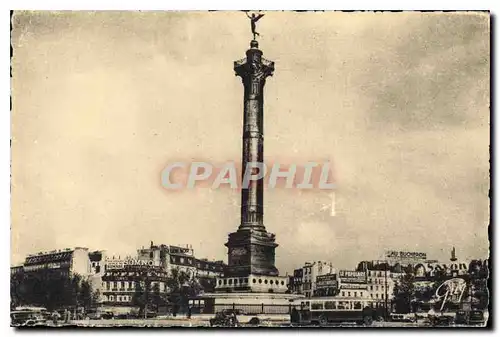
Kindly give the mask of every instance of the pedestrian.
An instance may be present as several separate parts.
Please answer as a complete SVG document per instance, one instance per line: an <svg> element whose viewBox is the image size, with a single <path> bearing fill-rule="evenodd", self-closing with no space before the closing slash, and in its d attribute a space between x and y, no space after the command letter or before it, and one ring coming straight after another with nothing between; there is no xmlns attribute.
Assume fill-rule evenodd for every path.
<svg viewBox="0 0 500 337"><path fill-rule="evenodd" d="M58 311L54 311L52 314L52 319L54 326L57 326L58 325L58 321L59 315L57 312Z"/></svg>
<svg viewBox="0 0 500 337"><path fill-rule="evenodd" d="M191 319L192 309L192 307L190 306L188 306L187 318L190 319Z"/></svg>

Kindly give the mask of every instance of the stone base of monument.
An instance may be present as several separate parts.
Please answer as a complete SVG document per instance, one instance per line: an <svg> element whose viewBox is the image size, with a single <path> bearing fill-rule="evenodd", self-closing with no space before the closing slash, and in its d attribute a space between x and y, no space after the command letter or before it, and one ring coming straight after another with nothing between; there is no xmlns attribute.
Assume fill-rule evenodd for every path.
<svg viewBox="0 0 500 337"><path fill-rule="evenodd" d="M286 315L290 314L292 301L295 299L304 297L303 295L280 293L237 292L229 292L225 293L205 293L190 301L193 308L203 314L214 314L226 310L233 310L239 315L249 315L253 316L266 315Z"/></svg>

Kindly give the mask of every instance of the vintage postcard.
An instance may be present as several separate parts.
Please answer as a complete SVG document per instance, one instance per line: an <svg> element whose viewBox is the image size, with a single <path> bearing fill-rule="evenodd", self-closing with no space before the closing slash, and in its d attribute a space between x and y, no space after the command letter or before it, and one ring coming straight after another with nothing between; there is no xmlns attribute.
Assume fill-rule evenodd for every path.
<svg viewBox="0 0 500 337"><path fill-rule="evenodd" d="M489 266L490 180L490 12L397 12L191 11L14 11L12 15L11 142L11 325L15 327L268 327L291 328L320 327L486 327L490 319Z"/></svg>

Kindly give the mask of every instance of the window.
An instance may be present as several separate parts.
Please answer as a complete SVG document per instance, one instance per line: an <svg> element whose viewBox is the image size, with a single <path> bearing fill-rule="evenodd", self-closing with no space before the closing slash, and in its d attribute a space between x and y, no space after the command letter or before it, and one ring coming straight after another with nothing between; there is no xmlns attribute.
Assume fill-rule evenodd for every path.
<svg viewBox="0 0 500 337"><path fill-rule="evenodd" d="M218 282L219 285L222 285L222 280L219 279Z"/></svg>
<svg viewBox="0 0 500 337"><path fill-rule="evenodd" d="M377 292L376 296L377 300L379 298L379 294Z"/></svg>
<svg viewBox="0 0 500 337"><path fill-rule="evenodd" d="M325 309L336 309L337 307L337 303L334 301L328 301L326 302L325 303Z"/></svg>
<svg viewBox="0 0 500 337"><path fill-rule="evenodd" d="M244 281L244 283L248 283L248 278L245 278Z"/></svg>
<svg viewBox="0 0 500 337"><path fill-rule="evenodd" d="M113 283L113 288L117 288L117 283L115 280Z"/></svg>
<svg viewBox="0 0 500 337"><path fill-rule="evenodd" d="M260 279L258 281L260 285L262 283L262 279Z"/></svg>
<svg viewBox="0 0 500 337"><path fill-rule="evenodd" d="M266 278L264 281L265 284L268 284L268 280Z"/></svg>
<svg viewBox="0 0 500 337"><path fill-rule="evenodd" d="M272 280L270 280L270 285L273 285L274 281Z"/></svg>
<svg viewBox="0 0 500 337"><path fill-rule="evenodd" d="M281 281L281 285L284 285L284 281Z"/></svg>
<svg viewBox="0 0 500 337"><path fill-rule="evenodd" d="M353 308L353 309L358 310L362 309L362 305L361 302L357 301L355 303L354 301Z"/></svg>
<svg viewBox="0 0 500 337"><path fill-rule="evenodd" d="M114 296L110 295L109 298L110 301L114 301Z"/></svg>
<svg viewBox="0 0 500 337"><path fill-rule="evenodd" d="M340 301L338 304L338 305L337 309L342 310L349 310L350 308L350 302L346 301Z"/></svg>
<svg viewBox="0 0 500 337"><path fill-rule="evenodd" d="M121 281L121 288L125 288L125 282L123 281Z"/></svg>
<svg viewBox="0 0 500 337"><path fill-rule="evenodd" d="M256 279L253 279L253 283L256 283Z"/></svg>
<svg viewBox="0 0 500 337"><path fill-rule="evenodd" d="M346 292L342 291L342 296L345 297L345 293Z"/></svg>
<svg viewBox="0 0 500 337"><path fill-rule="evenodd" d="M150 259L152 259L154 256L153 252L150 252L149 257L150 255Z"/></svg>
<svg viewBox="0 0 500 337"><path fill-rule="evenodd" d="M239 279L235 279L234 281L235 285L238 284Z"/></svg>
<svg viewBox="0 0 500 337"><path fill-rule="evenodd" d="M348 295L349 298L351 296L351 292L349 290Z"/></svg>
<svg viewBox="0 0 500 337"><path fill-rule="evenodd" d="M225 278L223 281L224 285L228 284L227 283L227 280Z"/></svg>
<svg viewBox="0 0 500 337"><path fill-rule="evenodd" d="M232 285L232 279L229 279L228 282L229 285Z"/></svg>
<svg viewBox="0 0 500 337"><path fill-rule="evenodd" d="M370 288L370 290L373 290L373 285L371 285Z"/></svg>
<svg viewBox="0 0 500 337"><path fill-rule="evenodd" d="M314 310L323 310L323 302L311 302L311 309Z"/></svg>
<svg viewBox="0 0 500 337"><path fill-rule="evenodd" d="M354 292L354 297L357 297L357 292Z"/></svg>

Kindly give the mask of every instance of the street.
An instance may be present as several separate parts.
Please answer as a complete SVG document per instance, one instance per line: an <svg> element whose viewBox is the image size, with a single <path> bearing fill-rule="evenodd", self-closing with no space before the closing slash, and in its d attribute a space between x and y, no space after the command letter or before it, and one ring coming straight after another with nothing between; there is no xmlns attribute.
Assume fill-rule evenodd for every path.
<svg viewBox="0 0 500 337"><path fill-rule="evenodd" d="M210 327L209 321L204 317L192 317L190 320L184 317L180 318L170 318L142 319L118 319L96 320L90 320L72 321L68 325L82 327L118 327L120 326L135 327ZM417 323L401 322L375 322L368 328L396 328L405 327L409 328L430 327L428 322L422 321ZM251 325L247 323L242 323L240 327L285 328L297 328L298 326L292 326L289 322L279 321L268 321L264 320L257 326ZM329 324L323 327L309 325L303 327L318 328L332 328L341 327L364 328L364 326L353 323L338 323L336 324ZM464 325L458 325L454 324L450 327L467 327ZM58 326L64 326L68 324L62 323Z"/></svg>

